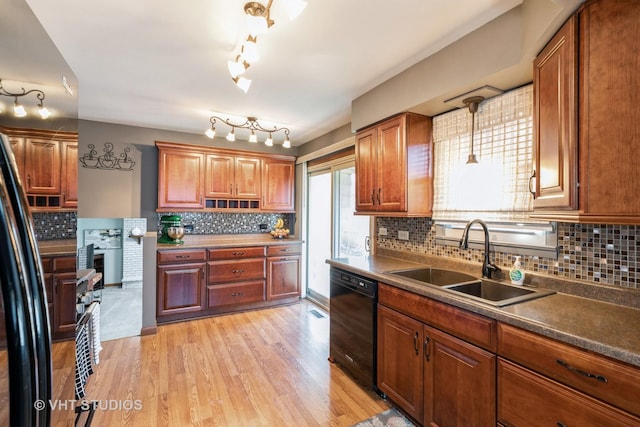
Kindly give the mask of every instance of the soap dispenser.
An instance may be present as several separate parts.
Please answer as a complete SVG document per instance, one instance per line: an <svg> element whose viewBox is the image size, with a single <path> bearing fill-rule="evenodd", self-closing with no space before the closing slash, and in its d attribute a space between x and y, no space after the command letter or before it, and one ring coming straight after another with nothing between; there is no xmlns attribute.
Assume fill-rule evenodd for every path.
<svg viewBox="0 0 640 427"><path fill-rule="evenodd" d="M512 268L509 273L510 279L512 284L517 285L521 285L524 283L525 275L524 271L522 269L522 265L520 260L521 256L515 256L515 261Z"/></svg>

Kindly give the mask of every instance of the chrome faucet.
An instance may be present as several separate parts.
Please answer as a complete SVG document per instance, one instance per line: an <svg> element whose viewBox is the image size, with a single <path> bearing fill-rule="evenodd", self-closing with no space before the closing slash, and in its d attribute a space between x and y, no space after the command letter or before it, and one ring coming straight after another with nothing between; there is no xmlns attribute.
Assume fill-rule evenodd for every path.
<svg viewBox="0 0 640 427"><path fill-rule="evenodd" d="M489 255L490 249L490 241L489 232L487 226L484 221L479 219L475 219L467 223L463 232L459 245L460 249L468 249L469 231L472 225L475 223L479 224L483 229L484 233L485 246L484 251L484 259L482 267L482 276L486 278L491 278L491 273L495 271L500 271L500 268L490 261Z"/></svg>

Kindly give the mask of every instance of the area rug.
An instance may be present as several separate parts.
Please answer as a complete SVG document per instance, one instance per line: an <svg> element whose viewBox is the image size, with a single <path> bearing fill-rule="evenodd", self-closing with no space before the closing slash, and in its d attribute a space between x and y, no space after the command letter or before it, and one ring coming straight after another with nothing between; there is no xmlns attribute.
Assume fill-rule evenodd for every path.
<svg viewBox="0 0 640 427"><path fill-rule="evenodd" d="M415 427L415 425L411 422L395 408L391 408L368 419L360 422L351 427Z"/></svg>

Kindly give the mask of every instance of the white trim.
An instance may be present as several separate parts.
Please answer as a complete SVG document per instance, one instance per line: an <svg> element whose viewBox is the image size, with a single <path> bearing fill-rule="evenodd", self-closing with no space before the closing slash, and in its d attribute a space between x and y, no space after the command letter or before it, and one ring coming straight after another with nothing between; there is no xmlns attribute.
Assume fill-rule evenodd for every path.
<svg viewBox="0 0 640 427"><path fill-rule="evenodd" d="M310 153L301 156L296 159L296 164L307 162L333 153L352 146L355 146L355 135L340 141L332 144Z"/></svg>

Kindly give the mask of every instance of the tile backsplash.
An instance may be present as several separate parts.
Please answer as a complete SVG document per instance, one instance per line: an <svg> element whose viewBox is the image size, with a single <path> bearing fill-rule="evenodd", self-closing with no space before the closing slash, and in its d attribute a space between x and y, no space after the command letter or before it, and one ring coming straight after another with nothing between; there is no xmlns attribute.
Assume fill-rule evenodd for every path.
<svg viewBox="0 0 640 427"><path fill-rule="evenodd" d="M160 220L163 215L173 214L181 216L183 226L192 225L193 231L189 234L236 234L259 233L269 232L276 222L278 218L284 218L285 226L293 231L294 214L268 213L228 213L206 212L176 212L166 213L157 213L157 229L159 232L162 228ZM260 229L260 224L266 224L267 229Z"/></svg>
<svg viewBox="0 0 640 427"><path fill-rule="evenodd" d="M33 219L36 238L39 241L49 240L72 239L76 239L77 217L77 212L32 212Z"/></svg>
<svg viewBox="0 0 640 427"><path fill-rule="evenodd" d="M558 223L558 235L559 255L558 259L546 258L535 256L522 256L524 270L569 279L575 279L629 288L640 288L640 276L637 271L640 266L640 228L636 226ZM447 257L482 263L483 251L478 249L461 250L454 246L447 246L436 244L435 231L429 218L394 218L378 217L376 224L376 228L387 227L387 236L377 236L376 246L380 248L412 252ZM491 259L504 270L508 271L513 263L513 254L502 252L491 252ZM409 230L409 240L400 240L396 238L399 230Z"/></svg>

